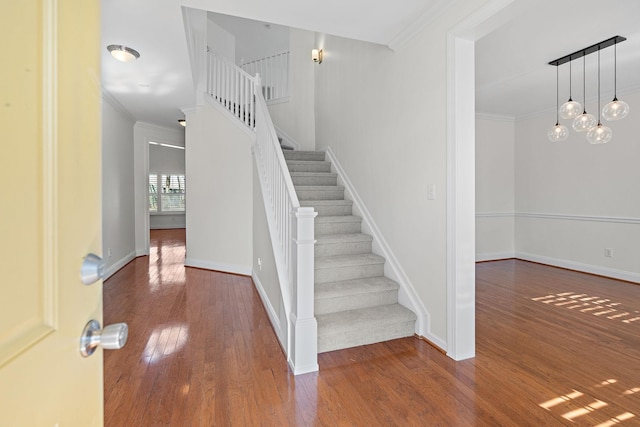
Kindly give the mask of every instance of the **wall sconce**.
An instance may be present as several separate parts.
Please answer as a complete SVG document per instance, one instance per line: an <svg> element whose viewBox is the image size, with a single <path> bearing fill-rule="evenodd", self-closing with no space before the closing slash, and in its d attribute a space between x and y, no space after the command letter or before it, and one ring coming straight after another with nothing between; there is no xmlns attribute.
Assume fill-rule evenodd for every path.
<svg viewBox="0 0 640 427"><path fill-rule="evenodd" d="M322 63L323 59L323 51L322 49L318 50L319 49L313 49L312 52L312 59L314 62L319 64Z"/></svg>

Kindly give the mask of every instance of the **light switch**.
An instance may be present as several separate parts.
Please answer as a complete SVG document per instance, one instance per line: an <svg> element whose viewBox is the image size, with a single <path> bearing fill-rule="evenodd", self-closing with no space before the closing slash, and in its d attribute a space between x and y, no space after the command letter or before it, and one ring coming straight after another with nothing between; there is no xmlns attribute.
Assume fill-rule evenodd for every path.
<svg viewBox="0 0 640 427"><path fill-rule="evenodd" d="M435 184L429 184L427 188L427 199L430 200L435 200L436 198L436 188Z"/></svg>

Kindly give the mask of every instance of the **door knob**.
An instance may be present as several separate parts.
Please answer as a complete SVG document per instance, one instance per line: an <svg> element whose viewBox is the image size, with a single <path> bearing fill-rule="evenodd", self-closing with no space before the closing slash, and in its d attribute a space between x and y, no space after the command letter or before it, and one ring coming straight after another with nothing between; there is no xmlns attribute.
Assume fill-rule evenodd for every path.
<svg viewBox="0 0 640 427"><path fill-rule="evenodd" d="M84 259L81 268L81 279L84 285L89 285L103 278L104 272L105 263L103 259L93 253L89 253Z"/></svg>
<svg viewBox="0 0 640 427"><path fill-rule="evenodd" d="M81 336L80 351L83 357L87 357L93 354L98 345L105 349L119 349L125 346L128 336L128 325L125 323L120 323L109 325L101 330L99 321L91 320L86 325Z"/></svg>

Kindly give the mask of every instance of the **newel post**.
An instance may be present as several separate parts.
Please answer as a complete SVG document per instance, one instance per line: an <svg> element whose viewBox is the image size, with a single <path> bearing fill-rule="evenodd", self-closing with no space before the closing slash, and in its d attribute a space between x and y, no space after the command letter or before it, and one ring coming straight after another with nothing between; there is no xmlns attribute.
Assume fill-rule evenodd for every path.
<svg viewBox="0 0 640 427"><path fill-rule="evenodd" d="M291 326L291 363L295 375L318 371L317 356L317 324L314 314L314 220L317 214L312 207L299 207L293 213L296 225L296 231L294 236L293 303L292 312L290 318Z"/></svg>

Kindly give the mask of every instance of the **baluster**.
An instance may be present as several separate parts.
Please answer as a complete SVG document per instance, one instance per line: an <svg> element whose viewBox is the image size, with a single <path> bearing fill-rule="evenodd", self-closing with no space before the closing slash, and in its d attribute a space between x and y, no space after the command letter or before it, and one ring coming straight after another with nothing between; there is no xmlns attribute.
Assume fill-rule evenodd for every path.
<svg viewBox="0 0 640 427"><path fill-rule="evenodd" d="M240 101L239 97L240 77L241 77L240 73L236 70L235 75L235 91L234 95L235 105L235 114L241 121L241 117L239 109Z"/></svg>
<svg viewBox="0 0 640 427"><path fill-rule="evenodd" d="M242 76L241 80L240 81L240 89L239 93L240 101L240 109L239 107L240 117L241 121L245 123L246 125L246 116L244 110L244 98L246 81L246 77Z"/></svg>

